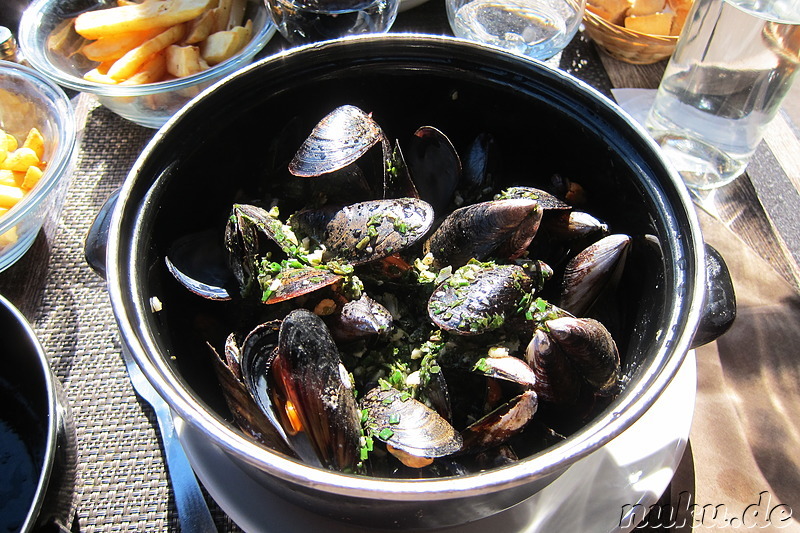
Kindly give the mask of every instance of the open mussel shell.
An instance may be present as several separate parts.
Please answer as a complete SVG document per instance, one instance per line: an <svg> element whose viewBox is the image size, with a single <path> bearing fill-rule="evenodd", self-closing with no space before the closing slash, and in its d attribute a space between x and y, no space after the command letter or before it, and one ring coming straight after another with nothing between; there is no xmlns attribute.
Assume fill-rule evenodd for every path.
<svg viewBox="0 0 800 533"><path fill-rule="evenodd" d="M596 217L586 212L577 210L572 210L559 213L555 216L547 218L542 224L542 229L546 231L551 238L561 241L569 241L598 235L603 238L608 232L608 225Z"/></svg>
<svg viewBox="0 0 800 533"><path fill-rule="evenodd" d="M334 339L339 342L345 342L388 333L392 327L393 321L391 313L382 305L366 294L362 294L358 299L349 301L343 304L337 312L325 317L325 321Z"/></svg>
<svg viewBox="0 0 800 533"><path fill-rule="evenodd" d="M334 286L342 282L343 277L327 270L310 267L286 268L279 272L267 289L262 300L265 304L274 304L314 292L328 286Z"/></svg>
<svg viewBox="0 0 800 533"><path fill-rule="evenodd" d="M533 287L533 281L519 265L497 265L479 266L468 265L456 271L453 276L441 283L434 291L428 301L428 315L433 323L444 330L463 335L478 335L498 328L516 315L520 314L520 303Z"/></svg>
<svg viewBox="0 0 800 533"><path fill-rule="evenodd" d="M248 337L244 373L241 366L242 358L242 348L238 345L236 336L232 333L225 341L225 356L221 356L210 344L215 372L222 388L223 395L237 425L245 432L264 445L288 455L294 455L288 445L284 434L271 407L271 402L266 393L266 372L277 337L277 331L275 323L259 325Z"/></svg>
<svg viewBox="0 0 800 533"><path fill-rule="evenodd" d="M580 376L574 365L544 330L537 328L534 333L525 351L525 358L536 378L533 387L542 401L548 402L558 405L570 405L576 402L580 394L582 381Z"/></svg>
<svg viewBox="0 0 800 533"><path fill-rule="evenodd" d="M247 204L234 204L226 225L224 239L224 245L227 252L228 267L238 281L242 294L246 294L258 287L258 266L260 258L275 254L276 257L284 258L292 253L294 244L284 232L280 221L270 215L268 211L260 207Z"/></svg>
<svg viewBox="0 0 800 533"><path fill-rule="evenodd" d="M408 144L405 153L405 161L420 198L431 204L438 215L443 213L448 206L452 202L454 193L461 180L462 167L460 158L449 138L439 130L431 126L423 126L416 130Z"/></svg>
<svg viewBox="0 0 800 533"><path fill-rule="evenodd" d="M316 455L315 463L334 470L353 471L360 457L361 413L357 406L351 381L340 359L337 348L323 320L306 309L298 309L291 312L283 319L278 336L278 351L270 366L270 397L281 420L290 444L303 455L305 448L310 447Z"/></svg>
<svg viewBox="0 0 800 533"><path fill-rule="evenodd" d="M313 177L339 170L355 162L371 148L384 139L383 131L369 114L352 105L345 105L336 108L316 125L309 136L300 147L288 167L291 174L300 177Z"/></svg>
<svg viewBox="0 0 800 533"><path fill-rule="evenodd" d="M168 270L176 280L193 293L208 299L222 301L231 299L231 293L235 292L236 280L228 265L226 252L223 243L222 236L212 230L207 230L186 235L175 241L170 247L164 259Z"/></svg>
<svg viewBox="0 0 800 533"><path fill-rule="evenodd" d="M499 160L496 143L493 135L485 132L478 135L468 147L464 158L461 182L458 187L458 193L460 197L460 203L469 204L477 202L494 188L495 179L499 176Z"/></svg>
<svg viewBox="0 0 800 533"><path fill-rule="evenodd" d="M577 316L584 316L606 287L612 286L620 278L632 237L624 234L613 234L602 238L580 252L567 263L563 274L562 289L559 302L560 307Z"/></svg>
<svg viewBox="0 0 800 533"><path fill-rule="evenodd" d="M506 442L513 436L521 432L534 416L538 407L538 396L533 390L527 390L494 410L462 431L463 445L463 451L472 453L488 449Z"/></svg>
<svg viewBox="0 0 800 533"><path fill-rule="evenodd" d="M564 317L544 322L550 335L557 345L575 365L586 381L596 388L600 394L613 393L619 377L620 367L620 357L615 341L603 324L596 320L589 318L582 318Z"/></svg>
<svg viewBox="0 0 800 533"><path fill-rule="evenodd" d="M392 388L384 389L377 387L370 390L359 403L366 413L366 426L372 435L386 444L416 457L434 458L449 455L461 449L462 440L460 434L443 418L430 408L402 392Z"/></svg>
<svg viewBox="0 0 800 533"><path fill-rule="evenodd" d="M494 355L481 358L476 365L476 370L489 377L510 381L521 385L527 388L532 388L536 385L537 379L535 374L529 365L524 361L515 356L507 355Z"/></svg>

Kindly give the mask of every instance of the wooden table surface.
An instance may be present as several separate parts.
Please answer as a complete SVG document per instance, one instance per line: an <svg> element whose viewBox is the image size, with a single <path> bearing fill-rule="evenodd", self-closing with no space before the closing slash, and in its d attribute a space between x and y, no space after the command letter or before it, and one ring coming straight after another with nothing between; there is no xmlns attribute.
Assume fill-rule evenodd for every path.
<svg viewBox="0 0 800 533"><path fill-rule="evenodd" d="M746 245L751 253L762 258L795 293L800 292L800 226L796 213L800 212L800 145L795 127L782 115L769 128L765 139L744 175L726 187L696 198L697 207L730 230L731 238L740 240L730 246L730 251ZM104 531L175 530L176 521L169 491L163 482L147 496L146 509L134 517L123 495L141 492L142 477L137 477L135 482L128 481L125 488L115 487L113 479L103 480L122 495L120 501L104 502L109 489L106 484L103 495L91 486L84 486L75 527L76 531ZM50 248L47 243L36 245L19 264L0 274L0 292L22 309L25 315L38 324L51 324L53 310L47 307L48 295L41 295L52 276L63 275L49 258ZM601 62L609 86L613 88L656 88L666 63L641 66L623 63L595 50L593 60ZM432 33L449 33L442 0L432 0L400 15L392 31L412 31ZM72 335L56 336L47 340L53 350L70 349L63 346L80 343ZM91 334L101 336L102 344L107 351L114 352L117 340L109 339L115 333L103 330L101 325L101 331L93 330ZM117 428L102 428L93 434L88 416L84 416L86 439L97 438ZM276 36L262 56L286 47L286 43ZM70 381L70 368L59 358L57 370L60 378ZM136 129L138 137L131 141L143 145L153 132ZM89 278L72 280L72 292L78 295ZM218 521L221 530L237 530L234 524L223 519ZM83 132L84 143L93 137L91 126ZM115 377L125 376L121 363L117 362ZM128 386L123 393L134 403L132 390ZM73 252L68 261L81 261L79 254ZM93 162L102 173L103 165L110 162ZM84 387L104 386L99 383L84 383ZM73 236L78 247L83 235ZM83 473L84 484L90 479L90 473ZM124 168L132 162L115 162ZM103 184L106 192L115 184Z"/></svg>

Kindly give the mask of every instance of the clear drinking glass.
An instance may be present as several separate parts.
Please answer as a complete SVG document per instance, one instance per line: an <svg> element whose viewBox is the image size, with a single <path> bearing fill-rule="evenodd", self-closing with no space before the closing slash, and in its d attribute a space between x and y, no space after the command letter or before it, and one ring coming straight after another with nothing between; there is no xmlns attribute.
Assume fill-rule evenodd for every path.
<svg viewBox="0 0 800 533"><path fill-rule="evenodd" d="M743 173L751 156L762 139L765 128L774 117L789 89L800 65L800 0L695 0L674 53L665 71L646 123L648 129L689 186L698 189L711 189L727 184Z"/></svg>
<svg viewBox="0 0 800 533"><path fill-rule="evenodd" d="M459 37L497 46L540 60L548 59L562 50L573 38L582 20L585 7L585 0L446 0L449 23L455 35Z"/></svg>
<svg viewBox="0 0 800 533"><path fill-rule="evenodd" d="M294 45L343 37L349 35L369 33L384 33L389 30L397 15L400 0L265 0L273 21L281 35Z"/></svg>

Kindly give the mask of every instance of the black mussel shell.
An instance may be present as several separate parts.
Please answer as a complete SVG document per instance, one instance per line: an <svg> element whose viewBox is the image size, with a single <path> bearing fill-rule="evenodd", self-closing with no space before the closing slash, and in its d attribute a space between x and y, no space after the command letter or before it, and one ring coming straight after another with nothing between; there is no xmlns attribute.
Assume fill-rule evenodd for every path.
<svg viewBox="0 0 800 533"><path fill-rule="evenodd" d="M293 448L302 450L309 445L316 455L316 461L327 468L343 471L353 471L360 458L361 414L357 406L351 381L340 359L337 348L323 320L306 309L298 309L291 312L283 319L278 336L278 352L270 366L271 385L270 394Z"/></svg>
<svg viewBox="0 0 800 533"><path fill-rule="evenodd" d="M454 193L461 179L462 168L459 156L449 138L439 130L431 126L423 126L416 131L407 146L405 160L415 186L419 193L419 197L432 205L437 215L441 215L452 201Z"/></svg>
<svg viewBox="0 0 800 533"><path fill-rule="evenodd" d="M440 268L449 265L455 268L465 265L470 259L483 261L503 246L503 260L522 254L528 246L535 235L541 220L542 211L536 201L527 199L508 199L487 201L457 209L447 216L425 243L424 250L433 256L433 267Z"/></svg>
<svg viewBox="0 0 800 533"><path fill-rule="evenodd" d="M468 453L483 451L506 442L512 437L524 429L536 413L538 406L538 399L536 393L532 390L527 390L499 407L462 431L463 443L463 452Z"/></svg>
<svg viewBox="0 0 800 533"><path fill-rule="evenodd" d="M339 170L355 162L372 147L385 138L382 130L369 114L352 105L344 105L335 109L318 123L296 153L288 168L293 175L301 177L313 177Z"/></svg>
<svg viewBox="0 0 800 533"><path fill-rule="evenodd" d="M631 237L624 234L613 234L602 238L581 251L567 263L564 271L559 306L577 316L584 316L594 303L605 288L613 285L618 281L623 269Z"/></svg>
<svg viewBox="0 0 800 533"><path fill-rule="evenodd" d="M602 323L594 319L565 317L547 321L545 324L552 338L563 352L570 358L586 381L596 388L601 393L611 393L615 389L620 371L620 356L615 342L611 335Z"/></svg>
<svg viewBox="0 0 800 533"><path fill-rule="evenodd" d="M525 356L536 377L536 381L533 387L541 400L558 405L572 405L577 401L581 388L581 378L573 364L543 329L537 329L534 334L526 349Z"/></svg>
<svg viewBox="0 0 800 533"><path fill-rule="evenodd" d="M443 418L424 404L412 398L407 394L392 388L386 389L377 387L370 390L361 401L361 407L366 410L366 426L372 435L388 445L417 457L431 458L445 456L456 452L461 449L462 439L458 432Z"/></svg>
<svg viewBox="0 0 800 533"><path fill-rule="evenodd" d="M499 328L507 321L525 311L519 308L524 297L531 292L534 283L521 266L514 265L488 266L467 265L456 271L453 276L443 282L435 289L428 302L428 314L432 322L442 329L462 335L477 335Z"/></svg>
<svg viewBox="0 0 800 533"><path fill-rule="evenodd" d="M397 198L356 203L331 212L327 210L322 216L312 212L304 212L292 217L292 224L302 232L315 237L327 247L325 260L336 260L356 265L376 261L402 251L413 245L427 233L433 223L433 209L426 202L413 198Z"/></svg>

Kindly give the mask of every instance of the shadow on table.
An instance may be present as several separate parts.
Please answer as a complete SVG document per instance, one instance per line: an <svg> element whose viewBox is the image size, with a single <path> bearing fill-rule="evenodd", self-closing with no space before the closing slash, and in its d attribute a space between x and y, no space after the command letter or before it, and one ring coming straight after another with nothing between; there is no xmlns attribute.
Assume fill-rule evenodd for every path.
<svg viewBox="0 0 800 533"><path fill-rule="evenodd" d="M35 313L40 307L46 277L52 257L49 242L45 231L40 231L29 250L15 263L0 274L0 292L19 309L29 322L34 322L36 318Z"/></svg>

